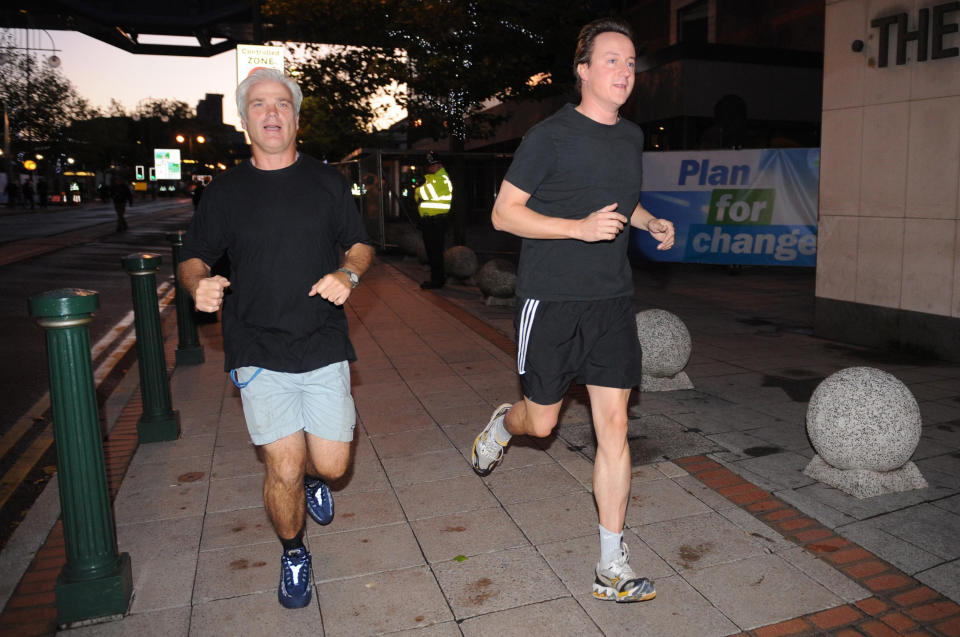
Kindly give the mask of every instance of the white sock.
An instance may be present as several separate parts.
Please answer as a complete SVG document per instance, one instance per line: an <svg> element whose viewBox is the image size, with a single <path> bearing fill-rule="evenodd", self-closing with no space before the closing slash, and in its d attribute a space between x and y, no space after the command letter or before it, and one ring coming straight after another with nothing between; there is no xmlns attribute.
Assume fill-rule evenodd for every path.
<svg viewBox="0 0 960 637"><path fill-rule="evenodd" d="M506 414L496 418L490 430L493 436L494 440L503 445L507 444L512 436L505 428L505 418Z"/></svg>
<svg viewBox="0 0 960 637"><path fill-rule="evenodd" d="M601 565L605 565L609 564L621 556L622 531L618 533L610 531L601 525L598 525L599 529L601 544L601 556L600 561Z"/></svg>

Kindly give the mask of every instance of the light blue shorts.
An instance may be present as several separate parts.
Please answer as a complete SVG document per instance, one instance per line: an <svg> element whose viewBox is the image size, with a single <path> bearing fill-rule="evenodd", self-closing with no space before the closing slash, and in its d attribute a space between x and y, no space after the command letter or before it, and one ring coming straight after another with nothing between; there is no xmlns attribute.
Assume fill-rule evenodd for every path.
<svg viewBox="0 0 960 637"><path fill-rule="evenodd" d="M333 441L352 442L356 419L355 405L350 392L350 375L348 362L340 361L312 371L301 373L278 372L250 366L236 369L231 375L240 388L246 424L253 443L257 445L265 445L302 430L321 438Z"/></svg>

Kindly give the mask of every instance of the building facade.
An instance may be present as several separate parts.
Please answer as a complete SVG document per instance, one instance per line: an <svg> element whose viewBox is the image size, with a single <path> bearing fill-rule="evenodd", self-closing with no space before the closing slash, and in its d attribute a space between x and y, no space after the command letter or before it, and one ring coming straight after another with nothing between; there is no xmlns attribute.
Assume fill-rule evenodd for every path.
<svg viewBox="0 0 960 637"><path fill-rule="evenodd" d="M950 360L960 360L960 32L960 2L867 0L834 0L826 2L819 220L815 331L819 336L867 345L901 348Z"/></svg>

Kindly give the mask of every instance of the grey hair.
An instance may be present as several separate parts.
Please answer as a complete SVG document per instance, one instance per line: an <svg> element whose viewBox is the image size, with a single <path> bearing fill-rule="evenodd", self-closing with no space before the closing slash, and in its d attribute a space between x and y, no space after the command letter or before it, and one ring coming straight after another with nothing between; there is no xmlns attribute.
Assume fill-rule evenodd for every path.
<svg viewBox="0 0 960 637"><path fill-rule="evenodd" d="M238 86L236 90L236 103L241 120L246 122L246 105L248 92L254 85L266 81L272 81L281 83L289 89L293 98L294 116L298 116L303 97L302 91L296 82L284 74L274 69L266 68L257 68L251 72Z"/></svg>

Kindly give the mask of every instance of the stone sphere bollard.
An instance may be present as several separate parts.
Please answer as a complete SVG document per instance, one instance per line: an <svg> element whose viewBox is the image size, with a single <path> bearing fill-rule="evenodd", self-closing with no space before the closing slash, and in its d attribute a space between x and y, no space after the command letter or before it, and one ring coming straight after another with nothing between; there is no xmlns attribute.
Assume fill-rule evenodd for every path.
<svg viewBox="0 0 960 637"><path fill-rule="evenodd" d="M417 256L423 243L419 232L411 227L407 226L396 230L396 243L400 250L406 255L413 256Z"/></svg>
<svg viewBox="0 0 960 637"><path fill-rule="evenodd" d="M683 370L689 359L692 347L690 334L682 320L668 311L657 309L652 309L637 313L636 318L637 334L641 344L643 365L641 391L666 391L693 388L693 384Z"/></svg>
<svg viewBox="0 0 960 637"><path fill-rule="evenodd" d="M811 443L818 454L804 470L807 475L860 498L924 487L926 483L916 466L909 460L919 443L922 422L917 402L907 387L894 376L881 370L868 367L851 367L832 374L817 387L810 399L807 414L807 430Z"/></svg>
<svg viewBox="0 0 960 637"><path fill-rule="evenodd" d="M447 249L444 253L444 266L447 274L462 279L466 279L474 275L477 271L479 267L478 259L474 251L466 246L458 245Z"/></svg>
<svg viewBox="0 0 960 637"><path fill-rule="evenodd" d="M474 278L479 289L484 294L487 305L514 305L515 297L517 277L515 265L511 262L503 259L496 258L488 261L480 268Z"/></svg>

